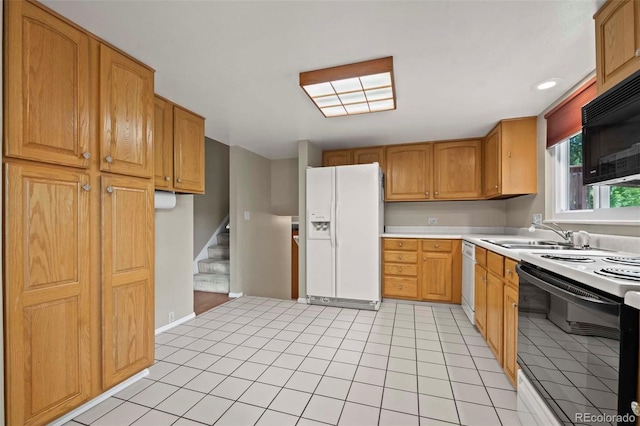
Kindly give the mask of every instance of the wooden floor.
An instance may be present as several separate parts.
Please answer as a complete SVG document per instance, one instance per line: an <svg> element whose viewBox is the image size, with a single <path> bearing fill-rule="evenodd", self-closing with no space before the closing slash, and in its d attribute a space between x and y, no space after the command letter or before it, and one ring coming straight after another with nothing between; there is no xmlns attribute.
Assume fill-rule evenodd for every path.
<svg viewBox="0 0 640 426"><path fill-rule="evenodd" d="M196 315L199 315L219 305L231 300L226 294L198 291L194 291L194 310Z"/></svg>

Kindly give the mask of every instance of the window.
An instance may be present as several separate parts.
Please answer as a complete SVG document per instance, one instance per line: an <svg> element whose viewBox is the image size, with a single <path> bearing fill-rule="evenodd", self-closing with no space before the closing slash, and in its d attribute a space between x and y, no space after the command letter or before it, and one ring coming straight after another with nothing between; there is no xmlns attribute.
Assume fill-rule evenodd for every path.
<svg viewBox="0 0 640 426"><path fill-rule="evenodd" d="M631 221L640 222L640 188L616 186L583 186L582 181L582 133L577 133L550 148L552 159L552 185L553 209L552 214L553 220L580 221L592 221L618 223L627 223Z"/></svg>

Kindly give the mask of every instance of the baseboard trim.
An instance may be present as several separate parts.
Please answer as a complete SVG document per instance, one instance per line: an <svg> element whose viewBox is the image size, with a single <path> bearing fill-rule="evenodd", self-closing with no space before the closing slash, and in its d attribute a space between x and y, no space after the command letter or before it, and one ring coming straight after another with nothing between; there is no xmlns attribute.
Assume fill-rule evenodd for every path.
<svg viewBox="0 0 640 426"><path fill-rule="evenodd" d="M233 298L238 298L243 296L244 295L243 292L235 293L230 292L228 295L228 297Z"/></svg>
<svg viewBox="0 0 640 426"><path fill-rule="evenodd" d="M84 404L61 417L49 424L49 426L61 426L68 422L114 395L150 374L149 373L149 369L145 369L110 389Z"/></svg>
<svg viewBox="0 0 640 426"><path fill-rule="evenodd" d="M191 313L191 314L165 325L160 327L155 330L155 336L184 323L196 317L195 313Z"/></svg>
<svg viewBox="0 0 640 426"><path fill-rule="evenodd" d="M307 299L305 298L298 298L297 301L297 303L307 304Z"/></svg>

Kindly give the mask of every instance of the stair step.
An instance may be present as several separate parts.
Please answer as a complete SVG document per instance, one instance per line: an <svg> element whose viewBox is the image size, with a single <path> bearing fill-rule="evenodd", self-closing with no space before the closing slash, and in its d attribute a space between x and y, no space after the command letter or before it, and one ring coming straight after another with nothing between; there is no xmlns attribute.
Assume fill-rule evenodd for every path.
<svg viewBox="0 0 640 426"><path fill-rule="evenodd" d="M201 273L194 275L194 290L228 294L230 287L230 276L227 274L216 274Z"/></svg>
<svg viewBox="0 0 640 426"><path fill-rule="evenodd" d="M210 259L229 259L230 251L230 250L229 246L212 246L208 247L208 255Z"/></svg>
<svg viewBox="0 0 640 426"><path fill-rule="evenodd" d="M230 234L227 232L222 232L217 235L217 241L218 245L223 246L228 246L229 244Z"/></svg>
<svg viewBox="0 0 640 426"><path fill-rule="evenodd" d="M198 262L198 268L199 272L203 273L214 274L230 274L230 263L228 259L206 259Z"/></svg>

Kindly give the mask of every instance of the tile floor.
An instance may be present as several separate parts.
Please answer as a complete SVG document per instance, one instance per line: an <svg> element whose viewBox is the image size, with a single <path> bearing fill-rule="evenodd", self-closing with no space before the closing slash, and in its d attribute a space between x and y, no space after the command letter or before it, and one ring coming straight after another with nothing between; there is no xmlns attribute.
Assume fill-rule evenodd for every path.
<svg viewBox="0 0 640 426"><path fill-rule="evenodd" d="M305 305L289 301L251 297L242 297L215 308L182 325L156 336L156 364L150 368L150 375L74 419L69 425L255 425L395 425L519 425L516 413L516 393L481 336L470 323L460 307L431 306L383 302L378 312Z"/></svg>

